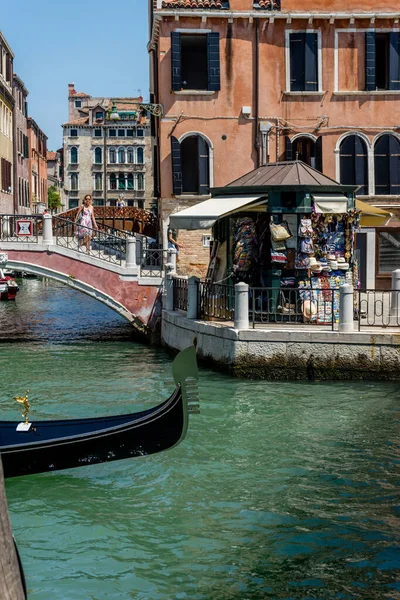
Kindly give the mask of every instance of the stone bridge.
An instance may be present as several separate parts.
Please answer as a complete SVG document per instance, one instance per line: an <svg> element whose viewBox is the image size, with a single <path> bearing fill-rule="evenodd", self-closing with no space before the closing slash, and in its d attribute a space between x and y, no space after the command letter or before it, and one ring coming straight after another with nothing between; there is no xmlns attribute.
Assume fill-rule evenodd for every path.
<svg viewBox="0 0 400 600"><path fill-rule="evenodd" d="M118 235L94 231L89 254L78 248L77 241L73 234L74 222L53 218L49 215L37 216L0 215L0 267L27 272L63 283L98 300L108 306L131 323L137 331L149 337L155 332L161 313L161 300L163 284L163 269L167 266L170 270L175 271L175 250L169 251L169 262L162 250L147 250L143 253L143 241L139 236L130 234Z"/></svg>

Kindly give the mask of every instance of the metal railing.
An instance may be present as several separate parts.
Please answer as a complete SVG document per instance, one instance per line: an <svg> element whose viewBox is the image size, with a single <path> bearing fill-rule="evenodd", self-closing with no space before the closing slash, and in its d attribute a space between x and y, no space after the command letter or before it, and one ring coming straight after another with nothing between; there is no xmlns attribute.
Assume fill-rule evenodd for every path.
<svg viewBox="0 0 400 600"><path fill-rule="evenodd" d="M250 324L255 328L256 324L305 324L330 326L332 330L339 319L339 289L282 288L261 287L259 288L250 288L249 316Z"/></svg>
<svg viewBox="0 0 400 600"><path fill-rule="evenodd" d="M138 263L140 266L141 277L162 277L164 268L167 261L167 250L164 250L160 247L147 247L142 246L141 254L138 258Z"/></svg>
<svg viewBox="0 0 400 600"><path fill-rule="evenodd" d="M174 277L173 282L173 310L181 310L187 312L188 306L188 279L181 277Z"/></svg>
<svg viewBox="0 0 400 600"><path fill-rule="evenodd" d="M220 320L233 321L234 317L235 291L233 285L217 284L200 281L198 284L198 299L197 304L198 318L206 320L213 318Z"/></svg>
<svg viewBox="0 0 400 600"><path fill-rule="evenodd" d="M400 290L377 290L369 289L361 290L355 290L355 315L358 320L358 327L359 331L363 327L379 327L383 328L392 327L400 327Z"/></svg>
<svg viewBox="0 0 400 600"><path fill-rule="evenodd" d="M87 234L90 238L90 246L89 255L110 263L121 265L126 256L126 238L131 237L128 233L107 227L103 230L86 227ZM86 253L86 246L83 242L82 238L77 237L78 227L73 221L56 216L53 216L53 233L54 241L56 245L74 250L79 252Z"/></svg>
<svg viewBox="0 0 400 600"><path fill-rule="evenodd" d="M5 242L15 242L26 243L31 242L38 243L39 238L42 234L42 215L4 215L6 214L0 216L0 239Z"/></svg>

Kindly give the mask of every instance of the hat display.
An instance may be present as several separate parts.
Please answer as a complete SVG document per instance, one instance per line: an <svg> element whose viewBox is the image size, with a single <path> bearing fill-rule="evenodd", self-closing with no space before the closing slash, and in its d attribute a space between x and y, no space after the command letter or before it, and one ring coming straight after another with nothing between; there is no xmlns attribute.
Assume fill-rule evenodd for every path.
<svg viewBox="0 0 400 600"><path fill-rule="evenodd" d="M316 303L311 300L304 300L302 304L302 311L304 318L304 319L309 320L314 316L316 316L317 312L317 308Z"/></svg>
<svg viewBox="0 0 400 600"><path fill-rule="evenodd" d="M329 265L332 270L336 270L338 269L338 265L337 261L331 261L330 260Z"/></svg>
<svg viewBox="0 0 400 600"><path fill-rule="evenodd" d="M310 267L319 265L320 264L314 256L311 256L309 259L309 261Z"/></svg>
<svg viewBox="0 0 400 600"><path fill-rule="evenodd" d="M336 255L334 254L327 254L327 259L330 260L336 260Z"/></svg>
<svg viewBox="0 0 400 600"><path fill-rule="evenodd" d="M338 257L337 260L338 263L345 263L346 261L344 257Z"/></svg>

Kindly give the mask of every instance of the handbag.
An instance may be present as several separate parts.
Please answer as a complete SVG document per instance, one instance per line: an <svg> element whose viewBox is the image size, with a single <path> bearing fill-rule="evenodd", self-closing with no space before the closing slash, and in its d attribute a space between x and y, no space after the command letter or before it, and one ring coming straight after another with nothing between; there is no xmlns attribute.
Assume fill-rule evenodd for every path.
<svg viewBox="0 0 400 600"><path fill-rule="evenodd" d="M276 252L272 250L271 251L271 262L280 263L280 264L284 264L287 262L287 258L285 254L280 252Z"/></svg>
<svg viewBox="0 0 400 600"><path fill-rule="evenodd" d="M291 237L291 235L288 231L284 225L271 222L270 225L271 238L275 241L283 241Z"/></svg>
<svg viewBox="0 0 400 600"><path fill-rule="evenodd" d="M80 212L76 222L79 225L80 224L83 218L83 208Z"/></svg>
<svg viewBox="0 0 400 600"><path fill-rule="evenodd" d="M308 237L305 237L305 238L301 240L301 244L300 247L301 253L306 254L312 254L314 250L312 238Z"/></svg>
<svg viewBox="0 0 400 600"><path fill-rule="evenodd" d="M298 233L299 237L309 237L313 235L313 231L311 219L307 218L302 218L300 222Z"/></svg>

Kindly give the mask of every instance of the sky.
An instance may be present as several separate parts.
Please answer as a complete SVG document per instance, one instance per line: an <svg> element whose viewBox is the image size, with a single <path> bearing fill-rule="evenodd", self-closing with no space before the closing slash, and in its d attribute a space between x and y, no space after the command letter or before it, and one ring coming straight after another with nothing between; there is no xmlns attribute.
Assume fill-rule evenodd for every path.
<svg viewBox="0 0 400 600"><path fill-rule="evenodd" d="M147 49L148 35L148 23L147 0L120 0L116 2L101 0L92 3L80 0L20 0L7 3L7 9L1 8L4 0L0 0L0 29L14 53L14 71L24 82L29 91L28 102L28 112L48 137L48 150L55 150L62 147L62 123L68 120L68 83L74 83L76 91L83 91L92 96L127 97L141 94L147 101L149 96L148 57Z"/></svg>

